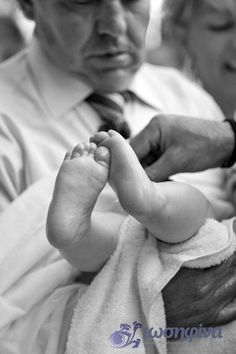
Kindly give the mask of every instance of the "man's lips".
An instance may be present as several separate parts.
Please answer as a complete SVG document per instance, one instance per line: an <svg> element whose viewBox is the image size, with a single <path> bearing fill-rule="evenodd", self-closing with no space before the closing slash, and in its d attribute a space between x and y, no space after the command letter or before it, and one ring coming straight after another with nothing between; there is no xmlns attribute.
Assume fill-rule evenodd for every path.
<svg viewBox="0 0 236 354"><path fill-rule="evenodd" d="M95 65L100 67L102 69L114 69L120 67L124 67L130 65L132 61L132 56L130 52L124 51L106 51L98 53L92 54L88 56L88 60L95 64Z"/></svg>
<svg viewBox="0 0 236 354"><path fill-rule="evenodd" d="M111 55L115 55L119 53L127 53L131 52L131 50L130 46L126 45L111 46L107 45L102 46L102 45L100 46L94 46L88 54L88 56L96 56Z"/></svg>

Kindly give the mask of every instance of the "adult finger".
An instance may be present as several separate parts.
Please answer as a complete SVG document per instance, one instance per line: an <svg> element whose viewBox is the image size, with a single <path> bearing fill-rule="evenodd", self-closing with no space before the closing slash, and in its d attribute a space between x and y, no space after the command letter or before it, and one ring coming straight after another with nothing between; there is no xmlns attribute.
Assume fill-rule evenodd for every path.
<svg viewBox="0 0 236 354"><path fill-rule="evenodd" d="M226 324L236 320L236 296L231 302L220 310L214 322L214 326L218 326Z"/></svg>
<svg viewBox="0 0 236 354"><path fill-rule="evenodd" d="M147 157L150 152L151 148L149 138L150 140L150 137L148 133L148 130L144 130L146 131L143 131L136 136L130 140L130 144L133 149L135 152L139 160L141 160L146 157Z"/></svg>
<svg viewBox="0 0 236 354"><path fill-rule="evenodd" d="M217 311L217 315L213 325L220 325L228 323L236 319L236 283L235 260L235 254L230 257L228 261L223 262L222 270L224 271L224 277L225 281L223 283L219 278L219 274L215 277L219 280L217 289L212 296L212 300L218 305L220 310ZM220 271L221 266L220 264L219 269Z"/></svg>
<svg viewBox="0 0 236 354"><path fill-rule="evenodd" d="M175 174L180 171L179 170L178 163L174 158L174 157L171 152L166 152L154 163L150 166L145 169L146 172L148 176L151 180L155 182L159 182L166 181L170 176Z"/></svg>
<svg viewBox="0 0 236 354"><path fill-rule="evenodd" d="M160 133L158 127L156 123L157 121L157 117L154 117L146 127L136 136L130 140L130 144L134 150L139 160L141 160L145 158L150 154L156 154L157 150L159 153L160 147L160 142L159 144L160 137Z"/></svg>

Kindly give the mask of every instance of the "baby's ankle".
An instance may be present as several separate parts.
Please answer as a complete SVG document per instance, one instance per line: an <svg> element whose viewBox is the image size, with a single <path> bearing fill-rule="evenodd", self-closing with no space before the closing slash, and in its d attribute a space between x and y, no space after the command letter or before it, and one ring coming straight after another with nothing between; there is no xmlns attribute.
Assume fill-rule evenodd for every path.
<svg viewBox="0 0 236 354"><path fill-rule="evenodd" d="M126 199L125 196L120 201L121 204L127 213L131 215L138 220L139 219L144 219L150 214L151 208L151 199L153 198L152 187L152 183L147 177L147 180L143 183L141 187L135 189L135 198L131 198Z"/></svg>
<svg viewBox="0 0 236 354"><path fill-rule="evenodd" d="M51 245L56 248L61 250L69 248L81 241L88 233L91 227L91 216L87 216L82 218L82 223L78 216L74 218L69 222L55 222L55 221L52 215L50 215L50 209L49 211L46 230L48 240ZM73 225L73 227L69 227L69 225Z"/></svg>
<svg viewBox="0 0 236 354"><path fill-rule="evenodd" d="M146 187L143 192L143 196L141 205L134 211L136 211L132 216L135 218L146 227L151 224L152 224L154 219L159 218L161 219L166 209L166 198L162 190L157 184L153 182L148 179L148 181Z"/></svg>

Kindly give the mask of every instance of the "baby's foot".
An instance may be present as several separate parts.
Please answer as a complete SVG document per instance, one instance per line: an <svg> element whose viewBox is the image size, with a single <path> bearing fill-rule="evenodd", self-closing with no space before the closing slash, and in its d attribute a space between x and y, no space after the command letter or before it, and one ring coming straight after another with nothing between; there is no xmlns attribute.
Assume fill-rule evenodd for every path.
<svg viewBox="0 0 236 354"><path fill-rule="evenodd" d="M150 204L149 202L152 197L152 183L147 176L140 163L134 151L125 139L118 133L112 130L107 133L103 132L96 133L90 140L101 146L103 146L109 149L111 154L111 162L109 176L109 183L116 192L123 208L130 214L137 217L146 213Z"/></svg>
<svg viewBox="0 0 236 354"><path fill-rule="evenodd" d="M79 144L73 149L71 156L68 152L58 173L55 185L52 199L49 210L47 224L47 232L49 240L54 247L61 248L70 246L86 233L90 225L90 220L93 209L99 195L107 182L108 178L110 159L110 151L104 146L99 147L94 143L88 143L86 144Z"/></svg>

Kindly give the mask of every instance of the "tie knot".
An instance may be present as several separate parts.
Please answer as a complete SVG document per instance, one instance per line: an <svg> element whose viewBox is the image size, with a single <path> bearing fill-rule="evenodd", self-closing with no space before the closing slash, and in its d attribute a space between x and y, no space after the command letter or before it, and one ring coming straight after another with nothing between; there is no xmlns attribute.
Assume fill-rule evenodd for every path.
<svg viewBox="0 0 236 354"><path fill-rule="evenodd" d="M103 130L107 131L111 129L118 131L125 139L129 138L130 134L130 129L127 122L124 119L124 114L123 116L125 101L126 101L125 94L118 93L106 94L102 94L94 92L87 98L87 102L95 109L100 116L104 123L99 127L99 131Z"/></svg>

